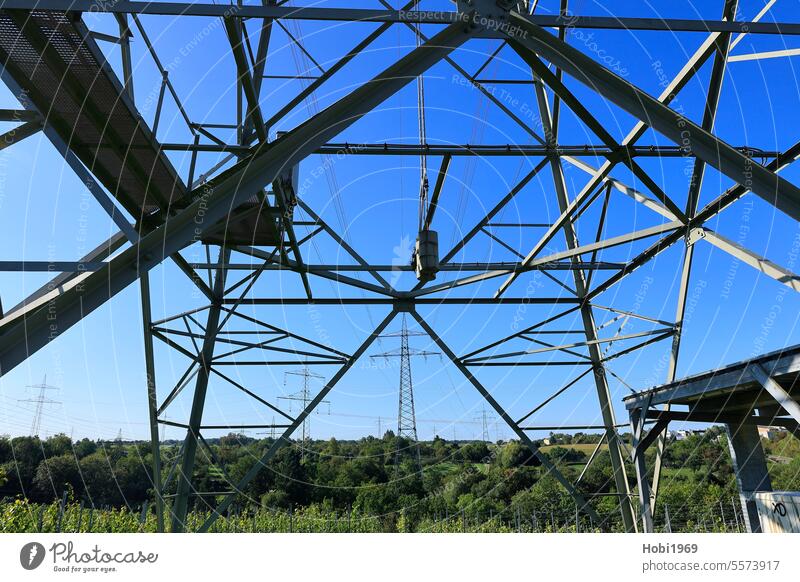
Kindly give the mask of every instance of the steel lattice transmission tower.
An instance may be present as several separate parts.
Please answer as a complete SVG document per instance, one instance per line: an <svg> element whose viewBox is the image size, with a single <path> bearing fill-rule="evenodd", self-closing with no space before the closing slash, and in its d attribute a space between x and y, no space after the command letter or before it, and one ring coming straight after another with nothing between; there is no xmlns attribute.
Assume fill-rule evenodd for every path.
<svg viewBox="0 0 800 582"><path fill-rule="evenodd" d="M411 358L417 356L425 357L441 355L440 352L414 349L409 346L409 336L426 336L424 332L409 332L405 314L402 315L401 322L401 331L380 336L386 338L400 338L400 348L395 350L373 355L372 358L400 358L400 372L398 406L397 436L408 440L416 445L418 438L416 423L412 373L411 368ZM417 459L419 465L419 452L417 447Z"/></svg>
<svg viewBox="0 0 800 582"><path fill-rule="evenodd" d="M31 436L35 437L39 435L43 410L45 405L55 404L53 405L61 404L60 402L47 398L46 393L47 390L58 390L61 388L46 384L46 374L41 384L26 386L29 388L38 389L38 394L32 398L20 400L20 402L30 402L36 404L35 412L31 428Z"/></svg>
<svg viewBox="0 0 800 582"><path fill-rule="evenodd" d="M490 442L489 428L487 411L485 408L481 410L481 414L475 418L475 420L481 422L482 430L482 441L486 442Z"/></svg>
<svg viewBox="0 0 800 582"><path fill-rule="evenodd" d="M398 436L408 438L414 442L418 440L416 424L414 399L413 390L413 381L411 371L410 352L406 319L403 315L402 322L400 356L400 373L399 390L398 413Z"/></svg>
<svg viewBox="0 0 800 582"><path fill-rule="evenodd" d="M303 410L306 409L312 398L310 390L310 385L311 379L315 379L324 380L325 377L309 370L307 366L298 370L288 371L284 373L284 386L286 383L287 376L299 376L303 378L303 382L301 390L287 396L278 397L279 400L289 401L290 405L294 402L300 402ZM304 460L307 442L310 437L310 422L307 416L302 422L301 435L301 456ZM318 404L331 404L326 400L321 400Z"/></svg>
<svg viewBox="0 0 800 582"><path fill-rule="evenodd" d="M0 115L19 126L4 136L7 148L41 131L119 230L89 252L66 261L32 260L19 244L15 261L2 261L9 272L54 271L51 280L3 311L0 321L0 376L7 374L134 283L140 287L147 403L158 530L163 531L168 510L173 531L184 531L188 509L199 495L195 461L208 433L224 430L278 429L279 434L197 529L207 532L340 382L400 313L408 314L522 445L543 464L580 509L604 529L615 527L536 445L536 413L557 398L576 398L584 379L595 390L624 530L637 530L627 467L633 461L640 478L646 474L642 456L630 460L618 430L615 383L625 384L622 357L663 344L666 354L665 382L681 379L697 247L731 256L757 271L768 282L798 290L799 275L715 231L716 216L756 195L795 223L800 222L800 188L783 170L800 160L800 144L791 123L781 124L778 142L743 130L762 122L764 107L747 107L742 126L724 132L749 138L730 143L715 133L718 108L728 121L738 61L778 57L773 53L728 53L750 35L798 36L798 23L773 21L769 3L755 15L735 0L718 0L719 16L701 20L655 19L647 9L635 16L552 13L559 3L457 2L451 11L373 10L367 19L381 25L366 33L364 11L350 0L332 7L249 3L236 9L202 0L181 6L179 17L170 3L51 0L0 11L0 79L20 104ZM382 235L403 222L398 215L379 214L357 238L372 241L369 261L349 233L369 221L348 221L329 157L362 172L359 156L379 156L385 169L398 167L394 156L420 156L419 228L412 264L388 264L389 239ZM198 64L222 63L198 82L207 88L236 83L237 106L211 110L202 102L186 103L163 64L163 33L180 26L223 26L229 43L208 43L191 54ZM665 73L658 94L651 94L653 70L632 66L627 78L582 49L567 31L603 29L610 45L633 29L648 31L641 42L696 46L675 75ZM462 143L460 121L439 108L425 111L425 96L460 89L427 73L436 66L451 67L494 106L480 123L505 131L512 126L525 132L525 139L483 140L475 124L476 143ZM326 384L293 416L274 404L275 390L251 390L234 371L251 366L335 366ZM489 208L453 231L454 198L445 194L462 157L517 158L526 171L509 182L505 164L495 165L477 200ZM473 315L483 304L508 314L513 306L525 306L530 320L508 335L488 326L468 354L454 322L442 336L426 321L426 307L453 306ZM384 306L383 318L350 347L305 337L294 306L304 305L343 319L353 310ZM486 367L545 366L557 376L553 393L531 402L496 397L487 386ZM377 111L417 79L419 142L387 142L394 129L365 133L357 122ZM270 424L216 425L206 417L207 397L219 385L232 385L276 416ZM203 299L153 320L150 272L161 265L187 279ZM514 98L532 104L536 122L497 97L482 74L506 47L525 77L514 80ZM299 21L341 21L316 33L333 49L347 36L354 46L313 79L303 72L318 48L306 47ZM159 427L185 429L173 504L164 504ZM665 297L633 304L618 290L650 268L674 291L675 315L662 316ZM273 62L283 62L287 42L269 34L273 24L290 25L292 51L300 53L293 89L276 98L264 80L285 77L272 74ZM415 436L410 358L416 354L406 343L393 356L402 358L398 432ZM407 27L416 36L412 51L381 51L378 72L358 63L380 36ZM161 97L154 108L143 98L141 68L134 65L131 26L144 45L143 57L162 74ZM109 39L80 14L99 11L118 21L118 51L107 55L97 42ZM306 188L322 169L328 183L338 228L316 204L316 187ZM180 357L181 377L157 375L156 357ZM474 71L459 64L461 50L486 52L484 65ZM705 85L705 101L683 111L684 88ZM641 332L612 334L609 327L622 316L640 321ZM656 501L666 436L659 435L651 494ZM606 123L610 106L633 117L630 124ZM177 107L179 126L161 122L168 99ZM687 187L672 179L683 163L693 166ZM180 394L192 399L188 415L171 408ZM265 320L285 306L283 329ZM315 260L305 242L320 250L334 261ZM615 236L606 236L608 224L630 225ZM652 497L638 488L643 517ZM344 88L337 72L346 67L354 73ZM769 83L770 100L788 88ZM486 261L486 248L500 250L499 260ZM316 104L323 95L337 95L323 109ZM375 191L376 203L388 202L385 188ZM334 284L332 296L319 285L323 279ZM536 283L536 294L522 293L525 283ZM586 180L568 175L569 167L581 170ZM309 103L307 118L298 117L301 103ZM533 238L503 236L534 230ZM500 221L513 206L519 217ZM596 429L598 424L580 424L571 430ZM574 127L560 132L565 116Z"/></svg>

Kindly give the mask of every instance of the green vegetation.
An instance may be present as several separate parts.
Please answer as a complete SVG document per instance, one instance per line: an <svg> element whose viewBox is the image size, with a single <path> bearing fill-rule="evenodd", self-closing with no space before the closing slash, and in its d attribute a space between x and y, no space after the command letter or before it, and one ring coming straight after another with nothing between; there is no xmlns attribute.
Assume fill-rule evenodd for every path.
<svg viewBox="0 0 800 582"><path fill-rule="evenodd" d="M375 532L419 531L575 531L576 519L575 503L519 442L449 442L439 438L418 444L423 473L418 472L414 447L389 432L382 439L368 437L355 441L316 441L284 447L235 500L229 513L215 525L217 531L312 532L341 531ZM75 443L62 434L44 440L28 437L0 438L0 531L155 531L154 496L150 474L151 454L149 443L80 440ZM723 431L713 429L672 443L667 448L656 519L658 528L692 531L726 531L739 529L742 517ZM578 514L578 531L617 530L621 527L608 454L604 445L584 472L599 435L552 435L542 450L591 501L602 524ZM273 441L230 435L208 441L208 448L199 449L194 480L198 490L212 494L191 499L190 528L202 523L211 509ZM786 435L766 444L775 489L800 489L800 441ZM166 477L181 446L173 442L162 444L161 454ZM175 479L170 479L164 492L168 502L175 489Z"/></svg>

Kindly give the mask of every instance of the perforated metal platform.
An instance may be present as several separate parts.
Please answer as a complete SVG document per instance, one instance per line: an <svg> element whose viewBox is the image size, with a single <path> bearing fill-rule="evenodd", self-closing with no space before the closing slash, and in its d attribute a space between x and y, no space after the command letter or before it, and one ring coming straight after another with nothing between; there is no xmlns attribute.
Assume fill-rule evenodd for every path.
<svg viewBox="0 0 800 582"><path fill-rule="evenodd" d="M168 208L179 209L188 203L188 190L127 94L78 14L69 12L0 10L0 60L33 104L69 147L108 190L138 220L162 211L162 220ZM203 242L219 244L276 245L280 239L278 223L269 207L254 198L235 210L203 237Z"/></svg>
<svg viewBox="0 0 800 582"><path fill-rule="evenodd" d="M30 100L78 157L137 220L187 196L186 187L124 91L122 86L77 13L1 10L0 15L0 59L7 70L27 93Z"/></svg>
<svg viewBox="0 0 800 582"><path fill-rule="evenodd" d="M252 246L278 246L283 237L275 208L260 201L255 197L239 207L227 218L217 223L203 235L202 242L208 244L243 245Z"/></svg>

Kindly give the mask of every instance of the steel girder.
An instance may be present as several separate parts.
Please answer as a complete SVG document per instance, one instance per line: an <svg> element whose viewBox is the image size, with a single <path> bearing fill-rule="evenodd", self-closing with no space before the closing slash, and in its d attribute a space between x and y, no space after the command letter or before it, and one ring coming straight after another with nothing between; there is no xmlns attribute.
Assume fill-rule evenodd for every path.
<svg viewBox="0 0 800 582"><path fill-rule="evenodd" d="M689 148L692 153L736 182L743 185L796 220L800 220L800 188L762 166L675 111L607 69L580 51L554 36L521 15L511 11L509 18L511 24L520 27L529 34L512 37L512 41L542 56L574 78L605 97L629 113L661 133L677 144Z"/></svg>
<svg viewBox="0 0 800 582"><path fill-rule="evenodd" d="M571 162L574 158L603 156L608 157L616 156L621 152L628 158L671 158L685 157L684 152L677 146L666 145L632 146L619 145L614 147L594 144L561 144L557 146L515 144L511 143L499 144L462 144L456 145L434 144L374 143L354 143L332 142L319 147L313 154L323 154L357 156L418 156L424 154L430 156L526 157L533 157L555 155L566 158ZM168 142L160 145L166 151L248 153L250 146L214 143L202 144ZM780 153L773 150L754 150L741 145L735 148L743 153L750 152L756 157L771 159L777 157Z"/></svg>
<svg viewBox="0 0 800 582"><path fill-rule="evenodd" d="M439 11L412 11L408 10L299 7L290 7L267 5L230 6L209 3L145 2L122 0L116 2L98 3L91 0L38 0L36 8L42 10L97 12L175 16L192 16L257 18L291 20L344 21L361 22L450 24L463 21L463 15L457 12ZM572 15L537 15L529 16L530 21L542 27L626 30L643 30L699 32L746 32L750 34L767 34L800 35L800 25L793 23L765 22L738 22L692 19L634 18ZM25 0L5 0L4 7L16 9L31 9L30 2Z"/></svg>
<svg viewBox="0 0 800 582"><path fill-rule="evenodd" d="M598 400L605 430L605 437L608 444L612 467L622 518L626 531L636 531L633 509L630 500L630 490L619 441L609 387L600 351L597 343L598 337L592 306L586 298L588 290L583 270L574 270L573 276L576 295L580 302L580 312L592 367ZM557 128L553 124L553 119L545 91L540 79L536 79L535 89L545 136L550 143L557 143ZM555 192L561 214L565 213L569 205L569 198L561 160L551 155L550 162ZM562 227L568 249L573 250L580 246L575 229L570 221ZM576 255L572 260L579 260Z"/></svg>
<svg viewBox="0 0 800 582"><path fill-rule="evenodd" d="M149 273L143 273L140 279L140 291L142 307L142 316L147 394L149 431L150 435L152 462L151 469L156 508L157 531L164 532L164 503L162 485L162 474L160 442L158 428L158 412L157 389L152 328L152 313L150 299Z"/></svg>
<svg viewBox="0 0 800 582"><path fill-rule="evenodd" d="M194 202L161 226L106 263L102 269L77 278L0 321L0 374L4 374L90 313L170 255L199 239L200 235L257 191L277 178L282 172L296 164L319 146L348 127L472 36L476 30L469 25L459 22L449 26L370 81L274 142L255 146L250 156L217 178L193 191Z"/></svg>
<svg viewBox="0 0 800 582"><path fill-rule="evenodd" d="M716 47L702 123L703 129L709 131L713 129L722 88L728 55L731 45L729 34L721 34L715 41ZM667 381L671 382L676 378L681 339L694 253L694 246L687 240L683 260L676 312L676 332L673 337L667 374ZM649 521L648 525L652 527L653 511L657 497L660 482L664 451L666 446L666 430L658 438L654 467L652 492L642 490L640 484L640 506L643 519ZM686 214L693 218L697 210L699 196L705 175L706 165L700 160L696 158L687 198ZM722 17L725 21L734 21L738 5L738 0L725 0ZM644 465L644 458L635 459L638 483L645 483L644 488L647 489L647 476Z"/></svg>
<svg viewBox="0 0 800 582"><path fill-rule="evenodd" d="M179 532L185 529L189 498L192 488L192 478L194 471L195 458L200 432L209 380L212 372L212 361L216 344L217 334L220 328L220 319L222 311L221 301L224 295L227 272L224 265L229 259L232 250L222 247L219 252L219 265L215 273L213 292L213 301L208 310L202 347L197 361L198 371L187 432L183 447L183 457L177 475L178 483L176 495L172 510L172 532Z"/></svg>

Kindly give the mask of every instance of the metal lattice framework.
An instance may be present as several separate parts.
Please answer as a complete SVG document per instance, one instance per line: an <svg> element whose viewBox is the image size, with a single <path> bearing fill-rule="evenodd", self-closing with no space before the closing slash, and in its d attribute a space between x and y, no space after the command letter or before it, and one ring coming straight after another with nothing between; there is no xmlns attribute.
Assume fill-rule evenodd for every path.
<svg viewBox="0 0 800 582"><path fill-rule="evenodd" d="M592 505L531 440L527 419L584 377L593 377L602 425L605 434L623 523L628 532L638 529L610 390L608 361L663 340L672 340L666 382L675 380L695 243L711 244L795 290L800 290L798 276L711 230L707 223L750 191L795 220L800 220L800 189L778 174L800 156L800 142L785 151L767 151L756 144L730 145L712 134L730 50L746 35L800 35L800 24L761 21L775 0L748 22L738 18L737 0L724 0L720 20L572 16L563 0L560 14L538 14L537 3L470 0L449 11L419 11L415 0L396 10L381 0L382 9L293 7L271 0L256 5L72 0L1 0L0 53L3 80L24 108L3 112L4 120L22 123L5 141L6 146L42 130L119 228L119 232L77 262L5 261L5 271L61 271L55 279L4 313L0 323L0 371L5 374L131 284L140 284L154 481L160 527L182 532L192 497L224 495L200 530L207 531L400 313L409 315L529 450L575 499L578 507L601 523ZM398 289L384 274L414 271L414 266L371 263L302 196L302 160L331 153L347 157L415 155L442 161L420 218L422 232L435 227L449 167L455 156L518 157L532 161L532 168L437 261L435 283L424 277L410 289ZM334 141L348 128L440 62L451 66L532 140L530 144L363 143L357 147ZM230 47L224 58L235 67L238 105L234 120L223 127L236 130L235 144L214 135L215 126L192 121L142 22L143 17L221 19ZM697 32L704 40L658 96L650 95L566 41L567 30ZM268 118L263 111L263 83L274 57L269 35L278 26L316 63L290 25L301 20L346 24L359 41L341 59L324 69ZM555 305L558 313L461 356L455 353L417 308L428 305ZM355 350L345 352L242 312L242 306L310 305L340 309L382 305L389 311ZM192 477L199 448L213 455L202 434L213 429L278 428L280 435L229 492L197 492ZM598 301L630 274L675 244L683 247L675 320L661 321ZM270 140L271 129L395 26L411 28L418 45L339 96L335 102ZM473 371L489 366L566 365L581 372L525 415L514 419ZM499 99L480 75L501 49L486 54L486 63L471 75L454 57L462 46L484 38L511 48L527 72L538 110L536 122L524 118ZM301 412L293 415L228 374L225 366L332 366L335 372ZM269 409L280 419L268 425L208 425L202 420L211 377L220 378ZM167 261L177 264L207 301L207 305L153 322L148 271ZM558 217L548 223L499 223L502 212L539 173L552 176L548 195L557 202ZM138 36L163 76L154 119L148 124L136 109L130 42ZM621 195L659 216L659 224L604 239L611 197ZM683 208L639 160L691 158L692 178ZM575 80L639 121L618 141L570 85ZM160 340L190 361L180 380L165 394L157 390L153 340ZM702 119L695 122L669 105L707 63L711 68ZM183 144L158 140L162 104L171 98L194 138ZM166 473L160 464L159 423L185 429L185 439L175 465ZM541 273L567 292L555 297L513 295L512 284L532 273ZM277 271L298 277L301 296L255 294L257 280ZM485 235L518 258L510 263L469 260L470 242ZM650 331L606 337L596 322L598 311L613 313L612 323L634 317L653 325ZM315 265L303 246L319 235L335 241L348 261ZM597 140L586 144L564 144L559 141L559 122L567 108ZM541 340L549 325L570 317L578 316L580 339L559 345ZM701 208L700 193L707 166L734 182L732 186ZM537 227L543 232L531 248L513 248L495 230ZM166 408L187 388L193 390L191 412L187 421L165 420ZM91 31L81 13L108 13L119 25L119 36ZM321 277L361 295L323 296L313 291L311 281ZM623 262L600 260L608 249L627 248L641 240L650 244ZM119 81L97 42L112 42L120 48L122 77ZM189 152L192 164L185 178L174 169L167 152ZM578 240L576 224L591 214L597 230L593 241ZM589 176L583 187L573 192L564 166L577 167ZM638 145L650 128L675 145ZM654 484L647 501L655 497L665 440L660 436ZM166 517L163 491L174 478L178 486ZM206 262L186 260L187 248L205 247ZM574 358L570 361L536 361L530 357L556 353ZM223 162L203 167L203 153L226 154ZM611 174L624 167L636 186ZM519 340L538 347L520 350L505 346ZM480 290L465 298L456 291L473 286ZM563 250L549 251L551 241L564 239ZM608 346L626 342L626 348L611 354ZM232 283L232 272L247 274Z"/></svg>

